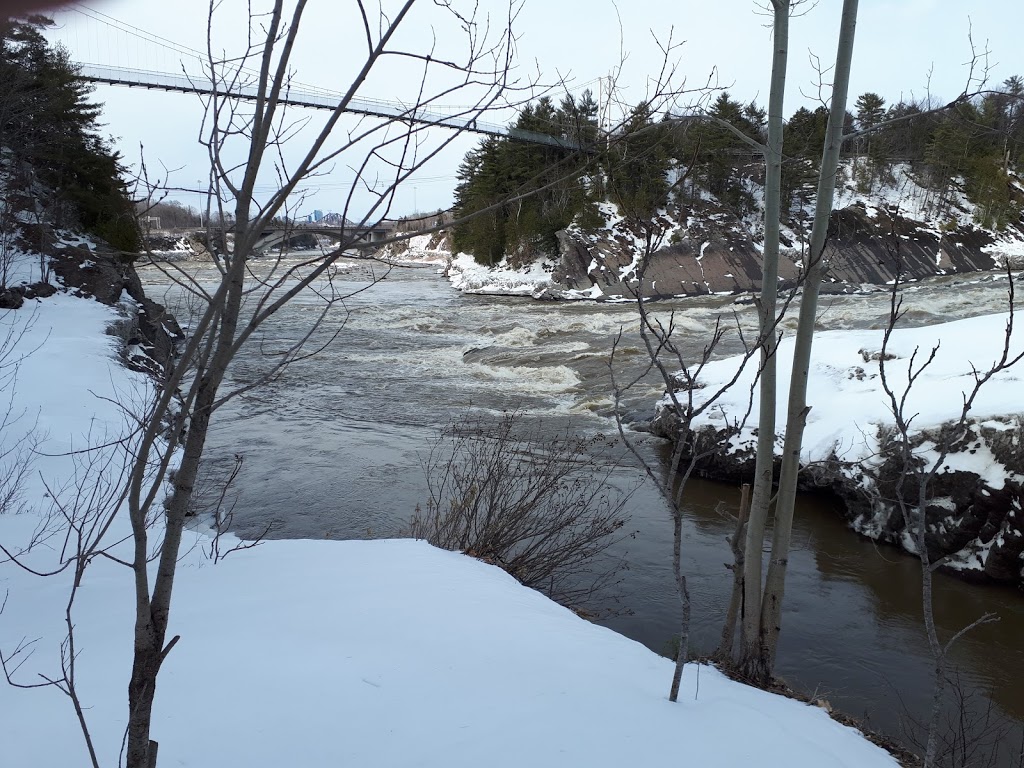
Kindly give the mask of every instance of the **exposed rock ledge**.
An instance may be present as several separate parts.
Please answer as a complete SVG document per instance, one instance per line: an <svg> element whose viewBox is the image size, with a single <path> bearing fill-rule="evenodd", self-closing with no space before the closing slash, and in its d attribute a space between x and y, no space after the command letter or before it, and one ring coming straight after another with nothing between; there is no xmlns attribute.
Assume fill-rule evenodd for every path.
<svg viewBox="0 0 1024 768"><path fill-rule="evenodd" d="M898 271L902 279L913 281L945 274L995 270L1007 260L1024 257L1024 220L998 234L970 223L958 224L943 231L926 222L910 219L893 209L855 204L832 213L826 260L825 293L846 293L890 285ZM655 229L665 234L666 244L652 254L642 287L643 295L654 298L760 291L762 275L762 245L749 225L710 203L705 203L670 216L666 212L654 218ZM551 278L564 291L592 291L588 298L611 298L635 295L637 256L643 250L644 233L608 211L609 226L602 230L587 233L574 229L559 233L559 259ZM799 277L799 245L792 234L782 242L785 257L779 261L780 287L792 286Z"/></svg>
<svg viewBox="0 0 1024 768"><path fill-rule="evenodd" d="M1024 417L1017 415L970 423L966 434L955 443L943 467L927 487L926 538L930 560L944 559L943 569L968 578L1024 586L1024 486ZM835 455L800 470L799 489L806 491L830 491L845 503L845 519L855 531L876 540L899 546L910 552L916 552L898 504L897 482L903 477L902 494L909 504L918 498L918 482L911 476L904 476L898 443L890 434L879 436L880 455L870 462L846 463ZM736 444L697 464L699 476L731 483L750 482L755 470L753 448ZM949 439L950 424L912 436L911 446L927 453L930 446ZM676 432L673 415L662 408L650 426L653 433L669 438ZM727 441L728 436L710 427L702 427L708 440ZM1000 469L985 476L963 467L981 464Z"/></svg>
<svg viewBox="0 0 1024 768"><path fill-rule="evenodd" d="M109 331L123 337L125 365L158 376L175 357L177 344L185 337L175 319L162 305L146 297L141 282L130 260L126 260L122 253L98 239L72 236L64 237L48 233L47 239L36 235L36 242L52 242L45 250L53 273L64 287L76 295L94 298L107 305L120 305L128 312L124 322ZM123 301L125 294L130 298L130 302Z"/></svg>

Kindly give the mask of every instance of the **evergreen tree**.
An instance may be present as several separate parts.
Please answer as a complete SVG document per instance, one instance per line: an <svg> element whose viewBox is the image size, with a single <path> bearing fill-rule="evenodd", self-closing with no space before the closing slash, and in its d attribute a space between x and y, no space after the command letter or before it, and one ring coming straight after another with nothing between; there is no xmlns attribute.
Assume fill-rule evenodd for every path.
<svg viewBox="0 0 1024 768"><path fill-rule="evenodd" d="M814 112L802 106L792 116L784 127L784 142L786 157L783 162L781 184L781 191L784 213L791 209L795 203L806 205L814 195L822 147L824 143L827 126L828 112L825 107L818 107Z"/></svg>
<svg viewBox="0 0 1024 768"><path fill-rule="evenodd" d="M455 210L457 218L472 217L455 228L453 244L457 250L469 252L481 263L494 264L506 256L518 255L526 261L540 253L552 255L557 251L556 233L570 225L577 216L586 216L592 225L596 211L591 191L579 174L584 167L585 155L572 153L561 147L508 139L488 138L468 154L459 168ZM588 91L578 101L567 95L557 108L548 96L521 109L511 128L592 144L597 136L597 105Z"/></svg>
<svg viewBox="0 0 1024 768"><path fill-rule="evenodd" d="M750 160L750 148L729 130L719 124L708 122L691 132L691 140L699 143L699 178L707 189L721 202L742 214L753 209L754 201L744 184L744 176L738 172L741 165ZM726 91L719 95L709 111L710 116L728 123L741 132L759 141L763 140L764 126L764 112L752 104L745 106L732 99Z"/></svg>
<svg viewBox="0 0 1024 768"><path fill-rule="evenodd" d="M0 144L12 154L18 173L33 172L53 196L45 203L56 225L77 223L121 250L136 251L138 244L133 208L122 175L121 158L99 134L100 107L89 100L91 89L78 75L65 49L49 46L39 30L52 22L42 17L33 17L24 21L6 21L0 25Z"/></svg>
<svg viewBox="0 0 1024 768"><path fill-rule="evenodd" d="M899 121L883 127L877 133L878 140L883 143L889 158L917 163L923 160L938 122L934 116L912 117L921 114L923 110L919 105L902 101L888 108L885 117L886 121Z"/></svg>
<svg viewBox="0 0 1024 768"><path fill-rule="evenodd" d="M505 247L505 213L502 207L488 208L500 202L507 184L503 178L503 165L501 159L503 141L493 137L488 137L466 155L457 172L459 183L456 188L454 208L456 219L477 214L455 228L453 234L453 247L456 252L470 252L480 263L493 264L503 258Z"/></svg>
<svg viewBox="0 0 1024 768"><path fill-rule="evenodd" d="M667 134L663 127L654 123L650 105L646 102L642 102L633 108L623 128L622 137L615 145L608 159L607 173L610 197L618 206L636 216L647 217L652 216L667 204L669 188L667 177L670 161L666 138Z"/></svg>
<svg viewBox="0 0 1024 768"><path fill-rule="evenodd" d="M870 128L881 122L885 115L885 99L873 92L867 92L858 97L855 103L857 128L862 130Z"/></svg>
<svg viewBox="0 0 1024 768"><path fill-rule="evenodd" d="M867 156L867 163L855 162L855 175L862 191L870 190L872 183L878 178L886 160L886 153L884 149L884 143L878 135L868 134L857 139L855 143L856 157ZM885 100L876 93L867 92L858 97L855 103L856 115L855 120L856 130L868 130L882 122L885 117Z"/></svg>

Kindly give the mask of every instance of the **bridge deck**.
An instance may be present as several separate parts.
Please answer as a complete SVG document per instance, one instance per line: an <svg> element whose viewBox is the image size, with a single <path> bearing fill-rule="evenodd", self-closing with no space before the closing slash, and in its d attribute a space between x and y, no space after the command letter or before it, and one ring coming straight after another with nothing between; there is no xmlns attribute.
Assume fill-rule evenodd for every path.
<svg viewBox="0 0 1024 768"><path fill-rule="evenodd" d="M582 149L578 143L550 135L477 120L475 111L450 112L405 106L397 103L362 98L352 99L346 110L351 113L393 119L426 125L432 125L574 150ZM183 93L211 94L215 92L214 85L204 76L191 77L158 72L76 63L80 78L89 82ZM343 94L325 90L290 89L282 102L287 105L313 109L335 110ZM218 93L242 100L256 100L258 90L255 86L237 85L232 89L217 89Z"/></svg>

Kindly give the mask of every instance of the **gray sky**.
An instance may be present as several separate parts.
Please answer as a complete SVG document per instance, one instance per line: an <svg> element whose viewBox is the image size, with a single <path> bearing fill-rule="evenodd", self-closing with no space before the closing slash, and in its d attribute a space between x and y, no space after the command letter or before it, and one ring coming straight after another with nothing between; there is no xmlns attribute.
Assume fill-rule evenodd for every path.
<svg viewBox="0 0 1024 768"><path fill-rule="evenodd" d="M768 18L753 0L633 0L616 4L608 0L526 0L515 22L521 75L537 72L548 83L567 76L575 93L587 86L598 92L597 79L608 75L626 51L621 97L631 104L643 98L663 59L656 40L682 42L672 58L679 60L675 87L703 85L711 75L737 99L767 101L771 48ZM850 98L871 89L892 102L911 95L924 97L930 79L932 95L948 100L963 89L970 55L969 27L978 51L989 48L992 84L1024 71L1024 56L1021 52L1024 6L1020 0L861 0ZM203 112L196 96L99 85L94 97L105 103L104 119L129 163L137 163L142 145L150 172L162 166L174 170L170 183L190 188L206 177L205 151L197 142ZM349 4L334 0L309 1L296 64L298 81L339 90L362 53ZM54 13L60 27L51 37L65 43L79 60L137 68L181 71L175 58L70 11ZM192 48L205 48L207 0L94 0L81 5ZM808 54L833 59L841 0L820 0L792 23L786 114L814 100L818 91ZM449 206L456 168L475 138L460 139L402 190L394 206L396 214ZM409 48L424 49L437 33L439 51L460 50L461 41L447 35L432 1L421 0L401 39ZM312 186L303 209L339 210L353 174L340 164ZM409 71L391 64L361 92L364 97L393 99L414 82ZM233 51L243 42L238 0L228 0L214 25L217 44ZM500 23L503 5L497 0L480 0L481 8L492 13L492 24ZM199 195L172 194L186 204L198 205ZM494 122L507 122L508 113L494 117Z"/></svg>

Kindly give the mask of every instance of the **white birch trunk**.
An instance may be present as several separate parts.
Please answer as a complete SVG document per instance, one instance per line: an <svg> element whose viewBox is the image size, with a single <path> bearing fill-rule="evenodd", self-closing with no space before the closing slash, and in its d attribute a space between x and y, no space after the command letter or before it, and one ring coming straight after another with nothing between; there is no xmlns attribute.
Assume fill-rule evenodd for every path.
<svg viewBox="0 0 1024 768"><path fill-rule="evenodd" d="M761 369L759 388L759 406L758 437L754 479L743 561L744 565L742 613L741 664L745 667L759 658L760 618L762 563L762 551L773 484L774 444L776 416L776 363L775 359L778 268L781 207L781 181L783 134L783 113L788 53L790 0L775 0L773 27L773 65L769 99L766 165L763 271L760 304ZM747 674L756 674L756 670L747 668Z"/></svg>
<svg viewBox="0 0 1024 768"><path fill-rule="evenodd" d="M781 613L792 528L802 438L808 410L806 395L819 289L824 271L824 249L829 226L842 140L859 0L844 0L835 70L835 76L825 148L822 156L813 227L800 309L791 379L781 473L774 520L772 548L761 607L761 624L762 662L770 674L774 663L781 624Z"/></svg>

